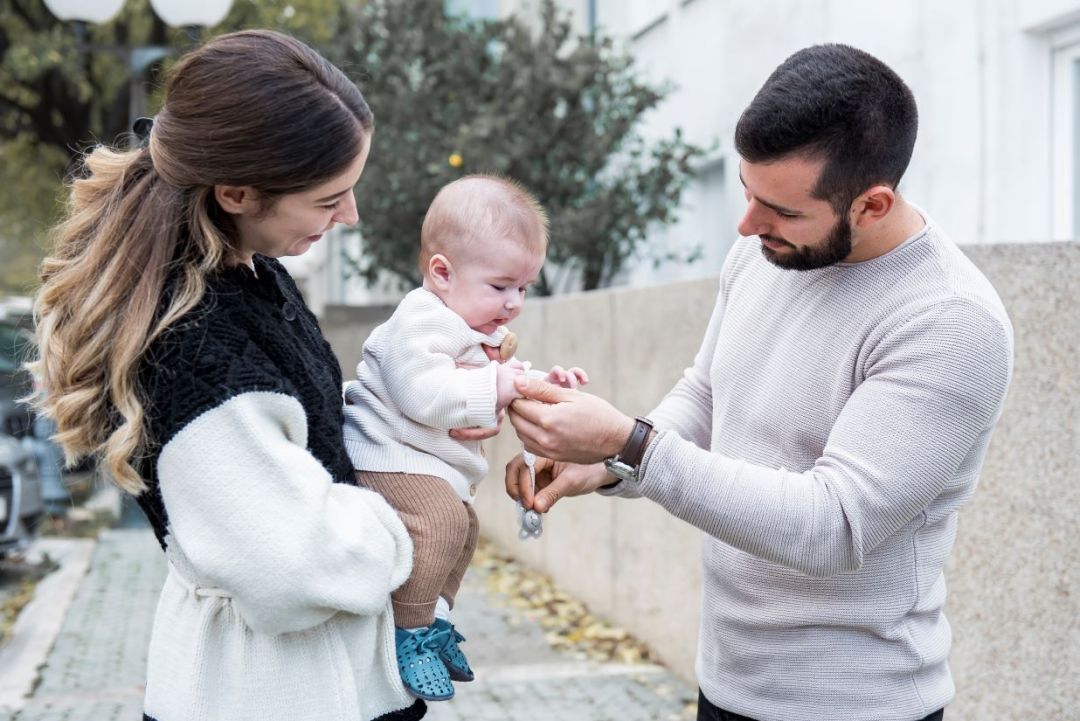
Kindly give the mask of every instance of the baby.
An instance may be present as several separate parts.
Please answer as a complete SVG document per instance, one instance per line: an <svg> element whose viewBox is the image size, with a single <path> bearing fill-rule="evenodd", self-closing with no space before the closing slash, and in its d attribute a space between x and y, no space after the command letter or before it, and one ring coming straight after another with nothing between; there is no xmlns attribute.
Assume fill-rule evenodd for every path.
<svg viewBox="0 0 1080 721"><path fill-rule="evenodd" d="M548 218L536 199L511 180L475 174L453 182L438 192L425 217L421 233L420 267L424 284L403 299L389 320L376 328L365 342L356 380L345 384L345 441L359 484L379 492L399 513L415 544L412 576L392 594L398 660L403 682L416 697L443 701L454 696L452 681L472 681L473 674L458 644L465 640L450 623L449 612L476 544L479 524L471 502L488 468L479 441L457 441L447 433L453 428L496 427L502 410L517 396L513 379L526 371L526 365L512 357L516 341L505 325L520 314L527 288L535 283L545 259L548 237ZM555 367L545 376L549 382L571 387L588 382L583 370Z"/></svg>

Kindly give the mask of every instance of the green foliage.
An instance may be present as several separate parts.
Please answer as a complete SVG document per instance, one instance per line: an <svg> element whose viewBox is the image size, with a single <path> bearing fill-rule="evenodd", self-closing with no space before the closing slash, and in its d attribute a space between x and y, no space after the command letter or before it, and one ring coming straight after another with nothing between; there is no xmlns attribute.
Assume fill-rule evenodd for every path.
<svg viewBox="0 0 1080 721"><path fill-rule="evenodd" d="M138 71L150 95L150 114L157 106L163 69L193 42L184 31L166 26L152 11L149 0L128 0L119 14L108 23L86 28L86 36L80 40L74 27L55 18L41 0L0 0L0 188L0 292L25 293L35 285L35 268L44 252L45 229L56 219L62 197L62 180L83 150L97 143L123 144L130 127L131 64L128 50L139 47L162 47L163 57ZM228 17L208 35L248 27L276 27L319 46L336 34L342 0L235 0Z"/></svg>
<svg viewBox="0 0 1080 721"><path fill-rule="evenodd" d="M660 102L665 91L638 80L629 60L606 38L572 39L569 24L546 3L541 27L531 30L516 20L479 22L445 16L442 0L235 0L227 19L207 35L248 27L274 27L296 35L323 51L359 82L377 115L376 141L360 191L366 255L355 263L368 279L385 269L410 284L418 281L415 259L423 213L440 186L469 172L495 171L520 180L542 200L552 217L551 260L569 278L544 276L540 292L604 286L638 250L650 224L670 222L699 150L676 136L648 146L634 133L641 116ZM163 57L139 72L149 91L152 114L164 69L192 42L182 30L167 27L152 13L148 0L130 0L112 22L90 27L81 41L71 26L52 17L41 0L0 0L0 188L0 291L26 292L34 283L33 270L44 251L44 230L58 215L64 177L84 149L98 142L122 143L130 125L130 48L150 46L164 49Z"/></svg>
<svg viewBox="0 0 1080 721"><path fill-rule="evenodd" d="M693 160L702 153L678 135L650 146L634 133L641 116L661 101L665 91L639 80L627 55L616 51L610 38L572 38L569 23L545 1L540 28L530 29L517 20L479 21L445 17L442 3L431 0L375 0L356 11L354 21L341 23L342 35L331 49L335 61L358 82L375 112L377 128L371 157L359 190L365 257L353 261L368 280L387 270L411 285L420 280L415 262L423 213L441 185L471 172L497 172L519 180L537 195L552 217L551 261L577 281L543 275L540 293L569 289L573 282L588 290L608 284L638 249L650 224L672 222L681 192L691 177Z"/></svg>

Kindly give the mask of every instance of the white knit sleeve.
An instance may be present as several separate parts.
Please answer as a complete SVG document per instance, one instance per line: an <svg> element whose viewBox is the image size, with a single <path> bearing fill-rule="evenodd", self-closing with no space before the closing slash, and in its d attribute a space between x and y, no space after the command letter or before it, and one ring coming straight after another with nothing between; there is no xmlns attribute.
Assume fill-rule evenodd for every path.
<svg viewBox="0 0 1080 721"><path fill-rule="evenodd" d="M860 569L867 553L923 512L945 491L961 493L976 482L974 475L957 474L961 466L978 469L981 457L972 464L970 454L982 452L1002 408L1012 369L1012 334L1009 325L974 303L957 298L914 317L891 332L870 355L864 381L855 389L837 418L821 456L813 467L801 473L759 466L706 451L672 433L661 434L646 451L639 492L717 539L744 551L819 577Z"/></svg>
<svg viewBox="0 0 1080 721"><path fill-rule="evenodd" d="M170 526L169 546L176 545L192 567L196 584L221 589L231 595L233 607L254 631L270 634L300 631L322 623L340 611L366 616L384 611L390 592L406 580L411 570L412 543L398 516L378 494L351 485L333 482L327 470L308 451L305 411L296 399L278 392L249 392L234 397L193 420L163 447L158 463L159 483Z"/></svg>
<svg viewBox="0 0 1080 721"><path fill-rule="evenodd" d="M496 362L492 361L481 367L458 368L455 360L476 343L467 327L447 309L410 314L407 323L399 322L395 334L385 339L379 364L383 384L389 397L405 416L419 424L442 430L479 426L493 428L496 424Z"/></svg>

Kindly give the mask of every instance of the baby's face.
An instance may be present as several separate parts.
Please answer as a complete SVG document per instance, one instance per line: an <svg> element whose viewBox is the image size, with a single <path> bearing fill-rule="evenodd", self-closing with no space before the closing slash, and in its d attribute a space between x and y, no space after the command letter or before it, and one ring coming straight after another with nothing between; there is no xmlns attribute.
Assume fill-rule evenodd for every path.
<svg viewBox="0 0 1080 721"><path fill-rule="evenodd" d="M484 334L491 334L499 326L509 323L520 314L528 288L535 283L544 261L544 255L526 248L522 243L510 241L495 242L483 241L486 245L482 247L478 244L470 248L469 260L463 259L454 265L447 292L440 294L448 307L462 317L471 328Z"/></svg>

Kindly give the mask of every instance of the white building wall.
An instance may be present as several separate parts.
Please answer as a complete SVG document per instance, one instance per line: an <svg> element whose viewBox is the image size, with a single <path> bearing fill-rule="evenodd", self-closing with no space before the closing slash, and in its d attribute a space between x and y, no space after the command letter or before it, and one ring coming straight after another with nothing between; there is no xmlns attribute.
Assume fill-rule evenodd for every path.
<svg viewBox="0 0 1080 721"><path fill-rule="evenodd" d="M1075 0L913 0L902 3L866 3L855 0L761 0L752 3L717 0L593 0L598 28L621 39L648 78L677 86L661 107L644 119L645 137L667 137L680 126L692 142L717 148L706 174L686 194L680 225L653 233L652 249L703 245L704 257L697 266L654 268L645 262L627 274L625 281L634 285L714 274L734 235L744 204L732 139L737 118L772 70L795 50L819 42L842 42L862 48L884 60L910 84L920 108L920 133L912 163L900 191L927 211L960 243L1035 242L1076 237L1080 228L1072 228L1078 183L1055 182L1052 163L1073 146L1053 145L1054 121L1068 138L1076 138L1075 83L1064 96L1054 97L1051 82L1055 49L1080 40L1080 3ZM536 0L503 0L503 12L526 10ZM588 1L566 0L561 6L575 14L588 14ZM1073 152L1058 175L1070 180L1078 175ZM1069 217L1070 223L1055 222L1055 217Z"/></svg>
<svg viewBox="0 0 1080 721"><path fill-rule="evenodd" d="M739 115L774 68L795 50L819 42L845 42L869 51L893 67L911 85L920 109L920 132L913 159L900 191L928 212L961 244L1063 240L1080 236L1080 171L1080 0L911 0L901 3L867 3L854 0L556 0L581 34L590 31L590 22L621 40L647 78L675 85L667 100L642 121L646 138L668 137L680 126L690 141L713 149L698 180L686 191L677 225L651 233L649 254L701 248L701 259L695 263L654 266L644 259L624 272L620 282L642 285L715 275L736 234L735 227L745 205L731 141ZM488 17L516 13L536 24L539 0L450 0L449 9ZM326 276L321 282L329 302L383 302L396 296L394 289L364 289L359 281ZM328 261L319 266L324 273L340 274L340 266Z"/></svg>

